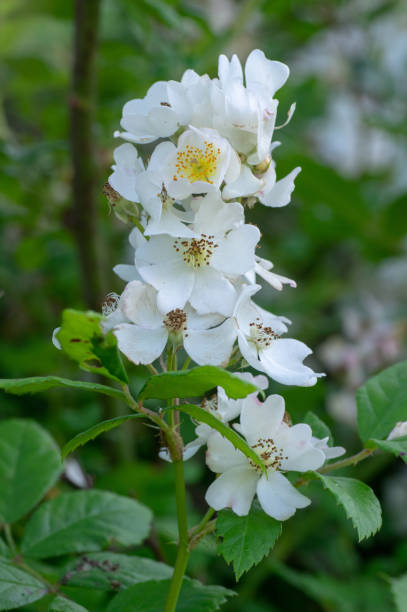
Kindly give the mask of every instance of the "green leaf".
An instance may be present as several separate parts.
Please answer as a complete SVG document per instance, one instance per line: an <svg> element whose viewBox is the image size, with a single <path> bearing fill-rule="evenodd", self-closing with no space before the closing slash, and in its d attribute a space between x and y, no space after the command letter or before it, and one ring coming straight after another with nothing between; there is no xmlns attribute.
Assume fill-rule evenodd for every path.
<svg viewBox="0 0 407 612"><path fill-rule="evenodd" d="M359 435L364 442L372 438L383 439L389 434L398 421L407 421L407 360L388 368L367 381L357 392L357 415Z"/></svg>
<svg viewBox="0 0 407 612"><path fill-rule="evenodd" d="M2 538L0 536L0 558L10 558L11 556L11 552L10 550Z"/></svg>
<svg viewBox="0 0 407 612"><path fill-rule="evenodd" d="M0 422L0 522L12 523L20 519L36 505L57 479L62 468L59 450L51 436L35 422L28 420L12 419Z"/></svg>
<svg viewBox="0 0 407 612"><path fill-rule="evenodd" d="M405 462L407 462L407 436L403 436L399 438L395 438L391 440L381 440L373 439L368 441L367 446L372 447L377 447L384 451L390 452L395 455L401 458Z"/></svg>
<svg viewBox="0 0 407 612"><path fill-rule="evenodd" d="M391 589L393 596L397 612L407 612L407 573L402 576L391 580Z"/></svg>
<svg viewBox="0 0 407 612"><path fill-rule="evenodd" d="M311 428L313 435L318 438L324 438L328 437L328 444L332 446L333 438L331 432L329 428L314 412L308 411L305 416L303 420L304 423L308 424Z"/></svg>
<svg viewBox="0 0 407 612"><path fill-rule="evenodd" d="M151 580L163 580L168 579L172 576L173 568L162 563L146 558L108 552L98 552L85 555L69 563L64 569L59 581L63 584L72 587L80 587L92 589L109 590L129 587L134 584Z"/></svg>
<svg viewBox="0 0 407 612"><path fill-rule="evenodd" d="M209 412L199 406L188 404L180 404L168 409L176 409L187 414L193 418L208 425L219 432L220 434L231 442L235 448L239 449L250 461L256 465L266 474L266 469L262 461L258 455L236 431L225 424Z"/></svg>
<svg viewBox="0 0 407 612"><path fill-rule="evenodd" d="M326 476L314 471L314 473L322 482L325 488L329 490L343 507L347 516L352 522L358 534L360 541L374 534L380 529L382 522L380 503L370 487L361 481L351 478Z"/></svg>
<svg viewBox="0 0 407 612"><path fill-rule="evenodd" d="M50 605L49 612L88 612L88 610L79 604L63 596L57 596Z"/></svg>
<svg viewBox="0 0 407 612"><path fill-rule="evenodd" d="M65 353L72 359L78 363L81 368L87 371L103 375L122 383L129 382L118 351L116 338L112 332L104 334L101 324L103 316L92 311L83 312L69 309L63 311L61 328L56 335Z"/></svg>
<svg viewBox="0 0 407 612"><path fill-rule="evenodd" d="M101 434L119 426L125 422L137 418L142 418L145 416L141 414L130 414L125 416L117 417L103 421L84 431L78 434L67 443L63 448L61 452L62 460L63 460L78 447L84 445L89 441L94 439Z"/></svg>
<svg viewBox="0 0 407 612"><path fill-rule="evenodd" d="M218 386L222 387L225 391L229 398L236 399L245 397L250 393L258 391L257 387L233 374L221 368L213 366L202 366L193 368L189 370L173 372L166 372L149 378L139 393L139 400L152 398L159 399L170 399L175 397L182 398L200 396L206 392Z"/></svg>
<svg viewBox="0 0 407 612"><path fill-rule="evenodd" d="M17 608L33 602L41 598L47 594L47 589L43 583L25 572L0 559L0 610L9 610Z"/></svg>
<svg viewBox="0 0 407 612"><path fill-rule="evenodd" d="M52 557L73 552L98 551L113 542L117 545L130 546L138 545L148 534L151 520L151 511L135 500L104 491L86 490L63 494L41 505L30 519L26 527L22 543L22 554L36 558Z"/></svg>
<svg viewBox="0 0 407 612"><path fill-rule="evenodd" d="M146 582L135 585L121 592L112 600L107 608L107 612L151 612L163 612L170 584L170 580L160 581L159 582L151 580ZM177 612L211 612L218 609L226 601L228 597L235 595L233 591L220 586L205 586L195 580L184 578L180 593L179 601L177 605ZM135 602L137 602L137 608L135 608Z"/></svg>
<svg viewBox="0 0 407 612"><path fill-rule="evenodd" d="M240 517L230 510L224 510L218 513L216 524L216 534L219 538L218 545L218 551L228 563L232 562L237 581L245 571L249 570L252 566L257 564L270 552L281 533L282 529L281 523L270 517L257 506L253 505L248 515Z"/></svg>
<svg viewBox="0 0 407 612"><path fill-rule="evenodd" d="M87 391L91 391L100 393L124 400L126 399L123 392L115 388L95 383L67 379L54 376L48 376L44 377L35 377L19 379L0 379L0 388L9 393L16 395L30 394L47 390L54 387L63 387L74 388Z"/></svg>

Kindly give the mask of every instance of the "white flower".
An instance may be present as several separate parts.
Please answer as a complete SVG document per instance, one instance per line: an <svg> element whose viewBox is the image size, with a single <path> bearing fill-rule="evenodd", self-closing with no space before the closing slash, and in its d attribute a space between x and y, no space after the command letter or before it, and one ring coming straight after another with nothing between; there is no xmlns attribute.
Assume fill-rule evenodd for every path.
<svg viewBox="0 0 407 612"><path fill-rule="evenodd" d="M400 437L407 436L407 421L403 421L405 422L398 422L390 433L387 438L387 440L391 440L396 439Z"/></svg>
<svg viewBox="0 0 407 612"><path fill-rule="evenodd" d="M225 320L222 316L215 314L200 316L188 305L183 310L178 308L170 311L164 315L157 309L157 293L155 289L138 281L133 281L127 285L120 299L120 310L129 322L116 325L114 329L114 333L118 341L119 349L135 364L149 364L160 356L165 347L170 334L176 335L183 338L184 347L189 356L200 365L220 365L228 361L234 337L233 326L230 320Z"/></svg>
<svg viewBox="0 0 407 612"><path fill-rule="evenodd" d="M245 66L245 72L246 88L243 83L243 73L241 65L235 54L230 62L223 54L219 58L219 71L220 89L213 92L213 105L217 110L214 120L214 126L229 139L232 144L239 152L247 154L256 149L256 163L260 162L268 155L274 129L278 103L274 96L275 92L284 84L289 74L289 70L287 66L279 62L268 60L261 50L253 50L248 57Z"/></svg>
<svg viewBox="0 0 407 612"><path fill-rule="evenodd" d="M239 416L245 403L251 395L257 396L257 392L243 398L235 400L229 398L223 388L218 386L216 395L209 399L204 399L200 406L224 423L228 423ZM215 430L205 423L200 423L195 429L195 433L197 437L186 445L183 450L183 460L186 461L196 454L199 449L206 444L209 437ZM262 375L253 376L251 373L233 373L243 380L251 383L264 391L268 386L268 381L266 377ZM170 455L168 449L164 448L159 451L160 458L170 462Z"/></svg>
<svg viewBox="0 0 407 612"><path fill-rule="evenodd" d="M124 198L132 202L139 202L139 196L136 187L137 176L145 169L142 160L138 156L137 149L129 143L124 143L115 149L113 155L116 163L112 167L113 171L108 180L112 188L116 191Z"/></svg>
<svg viewBox="0 0 407 612"><path fill-rule="evenodd" d="M283 178L277 181L274 161L270 160L269 166L265 173L260 178L262 179L263 183L260 189L255 194L263 205L270 207L283 207L290 203L292 193L295 187L294 183L295 179L302 169L298 166Z"/></svg>
<svg viewBox="0 0 407 612"><path fill-rule="evenodd" d="M183 308L187 301L201 314L216 312L228 317L232 312L236 301L237 293L229 277L242 275L254 267L255 260L254 249L260 237L260 232L255 226L244 224L229 230L227 217L223 216L224 226L220 225L222 217L216 217L219 226L212 225L213 231L207 234L209 225L207 217L204 212L194 225L194 231L198 234L193 238L173 238L166 235L154 236L139 247L136 252L136 265L139 273L143 279L158 290L158 307L163 313L178 308ZM235 226L236 218L232 214L231 221ZM204 227L207 231L200 231Z"/></svg>
<svg viewBox="0 0 407 612"><path fill-rule="evenodd" d="M180 120L176 110L171 107L168 90L168 83L160 81L153 84L148 91L144 99L135 99L128 102L124 105L121 126L127 131L124 133L115 133L115 135L137 143L148 143L160 138L164 138L172 135L179 128Z"/></svg>
<svg viewBox="0 0 407 612"><path fill-rule="evenodd" d="M265 373L278 382L286 385L311 386L315 384L318 377L322 376L303 364L303 360L313 352L305 344L297 340L289 338L280 338L281 333L287 331L285 320L269 313L252 302L250 297L261 288L257 284L244 287L235 305L234 318L236 323L238 340L240 352L249 364L254 368Z"/></svg>
<svg viewBox="0 0 407 612"><path fill-rule="evenodd" d="M333 447L328 445L329 437L327 437L320 439L313 437L312 440L315 447L320 449L324 454L327 460L331 459L336 458L343 455L346 451L346 449L342 447L338 446Z"/></svg>
<svg viewBox="0 0 407 612"><path fill-rule="evenodd" d="M262 404L253 396L242 408L240 423L240 430L248 443L263 461L267 470L267 476L243 454L217 432L208 438L207 465L214 472L221 475L208 487L205 498L209 506L217 510L229 507L240 517L248 514L253 499L256 493L263 510L270 516L278 520L285 520L291 517L298 508L304 508L310 504L310 500L299 492L284 476L282 472L315 470L323 465L325 458L324 452L314 446L311 428L305 424L299 424L289 427L283 420L285 410L283 397L273 394Z"/></svg>
<svg viewBox="0 0 407 612"><path fill-rule="evenodd" d="M219 190L223 182L228 183L236 181L240 175L241 167L239 157L226 139L220 136L216 130L205 128L201 129L191 128L184 132L179 138L177 147L171 143L166 143L168 151L168 158L162 169L163 181L170 196L175 199L182 200L193 194L200 194L212 191Z"/></svg>
<svg viewBox="0 0 407 612"><path fill-rule="evenodd" d="M263 278L267 282L275 289L281 291L286 283L291 287L294 288L297 286L295 281L289 278L283 276L271 271L274 266L272 262L263 258L256 256L256 261L255 266L254 273L251 278L249 274L247 275L253 284L255 283L254 278L256 274Z"/></svg>

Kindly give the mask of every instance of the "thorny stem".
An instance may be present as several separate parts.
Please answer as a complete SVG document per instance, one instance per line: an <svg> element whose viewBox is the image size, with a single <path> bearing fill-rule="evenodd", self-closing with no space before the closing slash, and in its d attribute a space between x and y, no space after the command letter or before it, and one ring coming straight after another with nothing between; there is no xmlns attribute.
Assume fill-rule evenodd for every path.
<svg viewBox="0 0 407 612"><path fill-rule="evenodd" d="M365 448L356 454L348 458L343 459L333 463L325 465L318 470L319 473L324 473L343 468L351 465L355 465L373 454L376 449L370 448Z"/></svg>

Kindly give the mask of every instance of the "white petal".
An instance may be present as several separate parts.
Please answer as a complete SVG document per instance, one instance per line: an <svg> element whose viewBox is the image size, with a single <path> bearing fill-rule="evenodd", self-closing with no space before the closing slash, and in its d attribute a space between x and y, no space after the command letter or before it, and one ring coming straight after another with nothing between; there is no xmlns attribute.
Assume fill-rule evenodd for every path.
<svg viewBox="0 0 407 612"><path fill-rule="evenodd" d="M168 332L164 327L153 329L143 328L136 325L123 323L115 328L114 333L118 341L118 346L121 352L123 352L129 360L136 364L147 364L151 363L160 356L165 347L168 336Z"/></svg>
<svg viewBox="0 0 407 612"><path fill-rule="evenodd" d="M280 291L283 289L283 285L287 284L293 288L296 288L296 282L293 280L270 271L266 269L258 263L256 261L255 268L255 272L270 284L274 288Z"/></svg>
<svg viewBox="0 0 407 612"><path fill-rule="evenodd" d="M154 172L159 175L162 174L163 169L164 165L168 163L169 157L174 154L176 148L174 144L168 141L158 143L153 152L149 161L148 167L148 171Z"/></svg>
<svg viewBox="0 0 407 612"><path fill-rule="evenodd" d="M162 210L162 212L159 220L155 220L151 219L148 224L145 231L146 235L156 235L165 233L175 237L193 237L194 233L182 222L176 213L174 208L171 206Z"/></svg>
<svg viewBox="0 0 407 612"><path fill-rule="evenodd" d="M229 232L225 239L219 242L219 246L215 250L210 263L217 269L229 274L236 275L243 274L253 268L255 264L255 247L260 238L260 231L254 225L245 224Z"/></svg>
<svg viewBox="0 0 407 612"><path fill-rule="evenodd" d="M312 433L311 428L306 424L300 423L290 427L285 424L279 433L278 437L275 441L278 447L282 447L283 455L288 457L288 459L284 459L281 466L283 470L304 472L310 470L316 470L324 464L325 460L325 455L323 451L315 446L312 440Z"/></svg>
<svg viewBox="0 0 407 612"><path fill-rule="evenodd" d="M239 516L244 516L248 514L256 489L258 477L255 471L249 467L245 466L243 467L236 467L227 471L220 476L211 484L206 493L205 498L209 506L216 510L220 510L224 508L230 508Z"/></svg>
<svg viewBox="0 0 407 612"><path fill-rule="evenodd" d="M141 279L140 275L137 269L134 265L120 264L114 266L113 270L116 275L124 281L128 282Z"/></svg>
<svg viewBox="0 0 407 612"><path fill-rule="evenodd" d="M248 88L255 88L258 82L266 85L270 96L273 97L275 92L283 86L289 75L289 67L280 62L267 59L263 51L256 49L251 52L248 57L245 66L245 75Z"/></svg>
<svg viewBox="0 0 407 612"><path fill-rule="evenodd" d="M276 381L287 385L308 386L312 386L317 382L317 378L324 375L315 373L312 369L302 363L305 358L313 352L305 344L297 340L288 338L273 340L268 348L260 352L260 361L264 372Z"/></svg>
<svg viewBox="0 0 407 612"><path fill-rule="evenodd" d="M257 495L260 503L264 511L270 516L278 520L286 520L295 514L296 508L304 508L310 504L311 500L303 495L279 472L275 472L268 475L268 479L263 475L259 480L257 486Z"/></svg>
<svg viewBox="0 0 407 612"><path fill-rule="evenodd" d="M259 371L268 374L272 379L273 377L269 372L263 365L259 358L257 350L253 343L248 343L245 335L239 331L238 334L238 341L239 349L242 355L249 365Z"/></svg>
<svg viewBox="0 0 407 612"><path fill-rule="evenodd" d="M222 191L222 196L227 200L239 197L244 197L255 194L263 185L262 181L255 177L246 165L242 165L241 172L238 178L233 182L227 184Z"/></svg>
<svg viewBox="0 0 407 612"><path fill-rule="evenodd" d="M208 194L202 198L195 198L192 202L193 209L197 209L194 221L194 229L198 234L217 235L223 235L232 228L237 227L244 222L244 211L242 205L236 202L225 203L221 198L218 192Z"/></svg>
<svg viewBox="0 0 407 612"><path fill-rule="evenodd" d="M221 436L218 432L215 432L210 435L207 441L208 448L206 456L206 462L209 468L216 473L222 473L235 467L242 466L248 466L249 464L248 460L244 454L233 446L231 442Z"/></svg>
<svg viewBox="0 0 407 612"><path fill-rule="evenodd" d="M292 193L295 187L294 180L301 170L302 169L298 167L293 170L285 177L276 182L272 189L268 192L264 192L264 194L259 196L260 203L270 207L282 207L286 205L290 202Z"/></svg>
<svg viewBox="0 0 407 612"><path fill-rule="evenodd" d="M231 282L224 277L221 273L210 267L206 266L196 270L195 276L195 283L189 299L192 306L201 314L212 313L212 312L219 313L225 316L230 316L235 305L237 294Z"/></svg>
<svg viewBox="0 0 407 612"><path fill-rule="evenodd" d="M52 337L52 342L55 347L59 350L62 350L62 347L60 342L57 336L61 328L61 325L53 330Z"/></svg>
<svg viewBox="0 0 407 612"><path fill-rule="evenodd" d="M200 365L222 365L228 362L236 337L236 333L232 319L228 319L217 327L206 330L194 330L188 328L184 336L184 347L189 356Z"/></svg>
<svg viewBox="0 0 407 612"><path fill-rule="evenodd" d="M134 323L145 327L154 328L162 326L163 322L163 316L159 311L157 307L157 293L154 288L139 281L132 281L126 287L122 295L120 306L122 311L129 320Z"/></svg>
<svg viewBox="0 0 407 612"><path fill-rule="evenodd" d="M165 314L177 308L183 308L190 297L194 284L194 273L192 269L187 266L181 261L164 262L159 265L140 267L140 273L143 279L155 287L158 292L157 303L159 310Z"/></svg>
<svg viewBox="0 0 407 612"><path fill-rule="evenodd" d="M270 395L263 404L253 395L247 397L245 404L242 409L240 421L242 432L250 445L256 444L260 438L275 438L275 434L279 427L283 419L285 410L284 399L279 395Z"/></svg>

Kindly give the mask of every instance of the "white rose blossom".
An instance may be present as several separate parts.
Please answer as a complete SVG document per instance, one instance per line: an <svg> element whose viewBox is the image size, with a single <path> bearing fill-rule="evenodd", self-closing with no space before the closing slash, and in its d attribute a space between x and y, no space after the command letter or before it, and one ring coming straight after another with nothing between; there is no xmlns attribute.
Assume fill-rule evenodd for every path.
<svg viewBox="0 0 407 612"><path fill-rule="evenodd" d="M291 517L298 508L304 508L310 504L310 500L298 491L285 476L284 472L295 471L303 472L320 468L325 463L325 454L313 441L311 428L305 424L297 424L290 427L283 421L285 410L283 398L277 394L268 397L264 403L260 403L254 395L242 407L239 430L247 442L263 461L267 471L266 475L241 452L217 432L209 436L206 461L209 468L220 476L209 486L205 498L209 506L217 510L229 507L239 516L247 515L256 494L263 509L270 516L278 520L285 520Z"/></svg>
<svg viewBox="0 0 407 612"><path fill-rule="evenodd" d="M221 365L228 361L232 347L231 339L234 335L232 321L217 314L199 315L187 304L184 309L176 308L164 314L157 309L157 293L154 288L136 280L127 285L120 299L120 309L123 316L128 322L120 323L114 327L114 333L117 339L120 351L124 353L129 360L136 364L150 364L161 355L171 334L180 336L183 340L183 345L188 355L198 364Z"/></svg>

